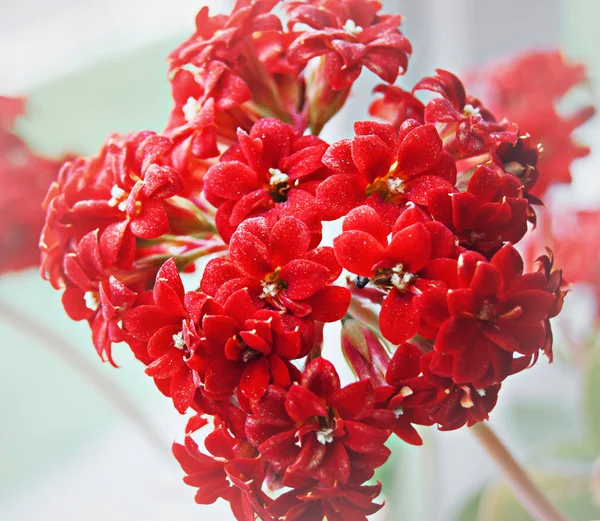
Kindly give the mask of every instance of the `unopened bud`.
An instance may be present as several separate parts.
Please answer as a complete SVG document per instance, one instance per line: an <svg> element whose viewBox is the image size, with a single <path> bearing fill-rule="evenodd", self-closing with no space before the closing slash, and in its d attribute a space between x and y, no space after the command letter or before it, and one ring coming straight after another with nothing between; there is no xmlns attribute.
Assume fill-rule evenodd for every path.
<svg viewBox="0 0 600 521"><path fill-rule="evenodd" d="M390 360L390 356L375 334L368 328L355 319L345 320L342 326L342 349L347 362L354 373L359 379L370 379L374 385L383 385L386 383L385 376Z"/></svg>

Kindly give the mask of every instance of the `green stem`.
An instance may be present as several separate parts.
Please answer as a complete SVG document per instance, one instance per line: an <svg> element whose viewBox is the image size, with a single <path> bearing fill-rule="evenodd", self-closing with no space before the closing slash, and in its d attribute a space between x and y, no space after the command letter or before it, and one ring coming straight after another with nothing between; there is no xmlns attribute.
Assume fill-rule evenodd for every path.
<svg viewBox="0 0 600 521"><path fill-rule="evenodd" d="M472 432L503 473L516 498L532 517L537 521L569 521L549 500L537 486L500 440L489 426L483 423L479 423L470 428Z"/></svg>
<svg viewBox="0 0 600 521"><path fill-rule="evenodd" d="M26 333L85 377L86 381L96 388L105 399L118 411L131 420L159 453L164 454L168 451L169 444L146 418L132 399L125 393L110 379L103 374L96 365L91 362L72 344L52 329L32 319L26 315L14 309L4 302L0 301L0 316L11 325Z"/></svg>

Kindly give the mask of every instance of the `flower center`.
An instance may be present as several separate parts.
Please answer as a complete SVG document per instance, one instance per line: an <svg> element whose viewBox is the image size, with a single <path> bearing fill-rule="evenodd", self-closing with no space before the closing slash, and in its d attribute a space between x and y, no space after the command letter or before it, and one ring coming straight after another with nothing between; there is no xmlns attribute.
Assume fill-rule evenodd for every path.
<svg viewBox="0 0 600 521"><path fill-rule="evenodd" d="M262 292L259 297L278 309L285 309L285 306L280 302L278 297L281 291L287 287L286 281L281 280L278 275L281 269L282 268L277 268L275 271L267 275L263 281L261 281Z"/></svg>
<svg viewBox="0 0 600 521"><path fill-rule="evenodd" d="M488 321L494 319L497 315L496 311L491 303L487 300L485 300L476 315L479 320Z"/></svg>
<svg viewBox="0 0 600 521"><path fill-rule="evenodd" d="M288 193L291 188L289 181L289 176L276 168L269 168L270 177L268 187L267 189L275 202L286 202Z"/></svg>
<svg viewBox="0 0 600 521"><path fill-rule="evenodd" d="M248 347L243 353L242 355L242 359L244 363L248 363L250 361L260 357L263 353L260 352Z"/></svg>
<svg viewBox="0 0 600 521"><path fill-rule="evenodd" d="M404 194L406 187L405 183L402 179L394 177L390 177L387 181L387 185L389 193L395 195L399 195Z"/></svg>
<svg viewBox="0 0 600 521"><path fill-rule="evenodd" d="M174 347L178 349L183 350L186 348L186 344L184 339L183 336L183 331L181 331L176 334L175 333L172 337L174 343Z"/></svg>
<svg viewBox="0 0 600 521"><path fill-rule="evenodd" d="M321 429L316 432L316 437L318 442L324 445L328 444L333 442L335 438L334 433L334 429L327 427Z"/></svg>
<svg viewBox="0 0 600 521"><path fill-rule="evenodd" d="M112 207L117 207L121 211L125 213L127 204L127 199L128 195L126 191L115 184L111 189L111 198L108 202L108 205Z"/></svg>
<svg viewBox="0 0 600 521"><path fill-rule="evenodd" d="M382 199L386 202L395 204L399 204L405 200L405 193L407 188L407 184L402 175L402 172L398 171L398 162L396 161L389 169L388 173L384 176L376 178L372 184L368 185L365 191L365 195L369 196L375 193L379 193Z"/></svg>
<svg viewBox="0 0 600 521"><path fill-rule="evenodd" d="M85 307L93 311L97 311L100 305L100 301L99 300L98 295L96 292L88 291L84 294Z"/></svg>
<svg viewBox="0 0 600 521"><path fill-rule="evenodd" d="M405 270L404 265L400 263L392 268L386 268L378 269L373 279L373 284L385 290L390 290L395 287L402 295L409 292L414 285L418 277L417 275Z"/></svg>
<svg viewBox="0 0 600 521"><path fill-rule="evenodd" d="M475 108L474 106L470 104L466 104L463 110L463 114L467 117L480 116L480 110L479 108Z"/></svg>
<svg viewBox="0 0 600 521"><path fill-rule="evenodd" d="M199 100L192 97L189 97L186 102L182 109L185 119L188 123L192 123L199 111L201 107Z"/></svg>
<svg viewBox="0 0 600 521"><path fill-rule="evenodd" d="M351 19L348 19L344 25L343 30L349 34L356 36L364 31L362 27L357 25L355 21Z"/></svg>

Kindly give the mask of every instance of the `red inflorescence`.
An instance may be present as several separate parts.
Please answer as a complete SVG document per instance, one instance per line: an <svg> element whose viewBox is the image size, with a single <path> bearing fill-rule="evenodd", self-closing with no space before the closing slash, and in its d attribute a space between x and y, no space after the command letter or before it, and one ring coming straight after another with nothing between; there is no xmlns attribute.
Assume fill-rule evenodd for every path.
<svg viewBox="0 0 600 521"><path fill-rule="evenodd" d="M595 114L595 108L591 105L580 107L566 115L559 105L567 93L577 87L584 86L588 81L586 69L583 64L567 62L564 56L557 50L528 52L496 65L492 69L473 72L471 80L474 85L479 87L486 95L491 107L496 113L513 121L519 126L521 133L530 135L534 143L539 143L542 151L538 167L542 173L533 191L536 196L543 196L549 187L554 184L571 182L570 166L575 160L589 154L590 149L580 144L572 137L572 133Z"/></svg>
<svg viewBox="0 0 600 521"><path fill-rule="evenodd" d="M64 288L63 303L71 318L89 321L98 353L112 362L111 344L125 341L178 412L194 411L184 444L173 449L200 504L228 500L237 520L362 521L382 507L374 501L382 486L366 484L391 453L385 444L392 433L411 445L423 443L415 425L449 430L487 420L505 378L534 364L541 352L552 357L550 318L559 313L565 293L561 270L554 270L550 256L540 257L537 270L528 274L515 247L535 221L535 184L541 174L538 150L515 123L498 119L447 70L419 81L411 93L388 84L375 89L383 95L373 103L370 113L388 122L359 121L354 124L354 137L328 145L317 134L339 109L364 66L390 84L406 69L411 44L399 31L400 17L381 14L377 0L293 0L277 12L278 0L238 0L231 14L210 16L206 7L197 16L195 33L168 56L174 105L165 131L111 137L96 157L67 162L47 196L47 221L42 238L42 272L56 288ZM323 324L342 320L342 350L357 380L342 385L336 365L322 356L332 354L331 341L324 342ZM343 219L332 246L323 244L324 222ZM191 436L199 429L210 430L201 449ZM186 292L182 272L196 279L195 289ZM194 274L196 260L211 254L200 275ZM427 103L419 100L422 90L433 94Z"/></svg>
<svg viewBox="0 0 600 521"><path fill-rule="evenodd" d="M38 238L44 223L44 215L42 203L49 184L54 181L60 168L61 160L43 157L31 150L23 139L16 135L14 127L16 121L25 111L25 99L0 97L0 212L2 216L0 227L0 273L19 271L39 265L39 250L37 246Z"/></svg>

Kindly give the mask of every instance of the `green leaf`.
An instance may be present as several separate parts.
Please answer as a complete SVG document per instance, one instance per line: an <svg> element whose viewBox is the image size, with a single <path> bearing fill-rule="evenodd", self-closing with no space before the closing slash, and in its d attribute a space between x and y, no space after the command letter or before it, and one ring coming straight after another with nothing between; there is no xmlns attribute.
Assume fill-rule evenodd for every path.
<svg viewBox="0 0 600 521"><path fill-rule="evenodd" d="M484 489L481 489L478 491L469 498L467 502L459 512L453 521L478 521L478 514L484 491Z"/></svg>
<svg viewBox="0 0 600 521"><path fill-rule="evenodd" d="M593 441L597 449L596 454L600 454L600 349L596 348L591 351L585 387L585 408L589 433L589 439Z"/></svg>
<svg viewBox="0 0 600 521"><path fill-rule="evenodd" d="M576 412L573 408L555 401L551 402L536 400L517 403L511 406L509 412L509 424L513 435L511 437L519 441L519 446L524 449L529 455L544 453L556 445L573 439L573 426L579 423Z"/></svg>
<svg viewBox="0 0 600 521"><path fill-rule="evenodd" d="M582 520L600 519L600 509L593 505L589 487L589 479L584 476L574 476L538 474L534 477L536 482L551 501L562 512L573 519ZM517 500L506 483L498 483L489 486L483 495L476 521L534 521Z"/></svg>

